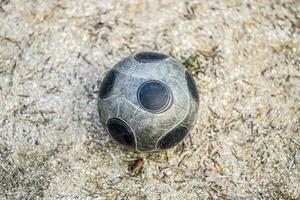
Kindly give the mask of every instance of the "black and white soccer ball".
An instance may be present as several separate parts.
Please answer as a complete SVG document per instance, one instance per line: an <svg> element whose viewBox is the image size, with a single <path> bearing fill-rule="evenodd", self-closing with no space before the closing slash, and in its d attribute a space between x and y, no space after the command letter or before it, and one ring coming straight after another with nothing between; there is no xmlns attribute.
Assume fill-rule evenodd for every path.
<svg viewBox="0 0 300 200"><path fill-rule="evenodd" d="M106 75L101 84L99 92L98 107L100 119L103 125L114 140L123 145L137 151L149 151L164 150L174 146L184 139L195 124L198 112L199 102L199 98L197 88L193 78L186 68L179 62L173 58L166 55L154 52L141 52L130 56L122 60L114 66Z"/></svg>

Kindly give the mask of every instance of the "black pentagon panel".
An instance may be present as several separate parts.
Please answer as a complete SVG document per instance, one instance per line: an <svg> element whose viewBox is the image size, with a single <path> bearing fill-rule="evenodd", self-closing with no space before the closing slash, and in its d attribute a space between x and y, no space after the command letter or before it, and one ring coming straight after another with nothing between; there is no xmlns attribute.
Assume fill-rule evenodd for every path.
<svg viewBox="0 0 300 200"><path fill-rule="evenodd" d="M158 148L163 149L167 149L172 147L176 145L181 141L184 139L188 132L187 128L179 126L172 130L163 137L158 143Z"/></svg>
<svg viewBox="0 0 300 200"><path fill-rule="evenodd" d="M144 83L139 87L137 96L139 103L142 107L144 109L150 112L154 113L158 113L166 111L171 106L173 97L171 91L168 87L168 86L161 82L156 80L152 80Z"/></svg>
<svg viewBox="0 0 300 200"><path fill-rule="evenodd" d="M109 95L113 87L116 77L117 74L115 70L112 70L108 72L104 78L101 84L100 90L99 93L99 97L102 99L107 98Z"/></svg>
<svg viewBox="0 0 300 200"><path fill-rule="evenodd" d="M187 71L185 72L185 76L187 83L188 89L190 93L196 102L199 102L199 96L196 84L191 74Z"/></svg>
<svg viewBox="0 0 300 200"><path fill-rule="evenodd" d="M126 122L118 118L112 118L108 120L107 124L108 130L111 136L118 142L122 144L130 147L135 148L135 144L134 135L132 129L128 126Z"/></svg>
<svg viewBox="0 0 300 200"><path fill-rule="evenodd" d="M160 53L152 52L141 52L137 54L134 57L135 60L141 63L155 63L165 59L169 57L168 56Z"/></svg>

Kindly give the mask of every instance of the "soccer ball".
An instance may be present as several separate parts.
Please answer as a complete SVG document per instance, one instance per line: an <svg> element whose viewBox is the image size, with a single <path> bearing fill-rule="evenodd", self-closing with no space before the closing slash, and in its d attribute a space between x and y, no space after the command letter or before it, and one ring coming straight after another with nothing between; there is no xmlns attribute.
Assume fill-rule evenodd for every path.
<svg viewBox="0 0 300 200"><path fill-rule="evenodd" d="M166 55L154 52L141 52L132 55L120 61L107 73L102 82L99 90L98 107L100 119L103 125L113 139L124 146L137 151L151 151L164 150L174 146L184 139L195 123L197 118L199 103L199 98L196 85L192 76L181 63L173 58Z"/></svg>

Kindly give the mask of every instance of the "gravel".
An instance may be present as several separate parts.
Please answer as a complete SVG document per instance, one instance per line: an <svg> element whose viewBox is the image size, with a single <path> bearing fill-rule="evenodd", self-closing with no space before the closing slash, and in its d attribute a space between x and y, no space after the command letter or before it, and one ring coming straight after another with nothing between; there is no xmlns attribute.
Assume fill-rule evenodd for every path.
<svg viewBox="0 0 300 200"><path fill-rule="evenodd" d="M0 199L196 199L300 199L300 8L300 0L267 1L259 0L190 1L178 0L131 0L88 0L53 0L49 1L33 0L0 0ZM97 92L104 74L119 60L134 52L142 50L157 51L171 55L184 63L194 74L200 94L200 113L197 125L190 135L177 147L165 152L142 154L126 151L113 142L100 124L97 112Z"/></svg>

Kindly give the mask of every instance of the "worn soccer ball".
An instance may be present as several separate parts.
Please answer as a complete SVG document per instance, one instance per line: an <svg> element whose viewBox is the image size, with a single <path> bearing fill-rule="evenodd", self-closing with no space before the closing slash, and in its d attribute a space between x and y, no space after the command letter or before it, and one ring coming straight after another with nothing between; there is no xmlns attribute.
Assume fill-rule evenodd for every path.
<svg viewBox="0 0 300 200"><path fill-rule="evenodd" d="M164 150L173 147L185 138L195 123L197 116L199 104L199 98L197 88L193 78L183 65L173 58L166 55L154 52L141 52L132 55L120 61L107 73L102 82L99 90L98 107L100 119L103 125L115 141L135 151L151 151Z"/></svg>

